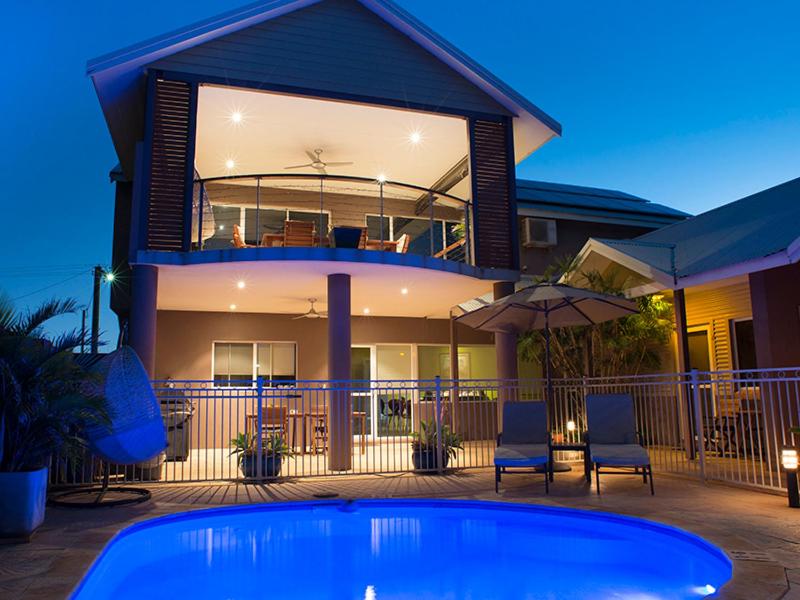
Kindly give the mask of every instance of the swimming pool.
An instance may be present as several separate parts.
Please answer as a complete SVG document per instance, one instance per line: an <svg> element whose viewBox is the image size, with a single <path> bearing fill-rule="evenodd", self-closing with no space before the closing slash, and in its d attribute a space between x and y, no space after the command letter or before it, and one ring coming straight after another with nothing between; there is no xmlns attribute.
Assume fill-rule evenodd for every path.
<svg viewBox="0 0 800 600"><path fill-rule="evenodd" d="M608 599L643 600L698 598L710 596L732 576L732 564L719 549L691 533L656 523L604 513L495 502L433 500L361 500L253 505L196 511L158 518L128 527L111 540L72 595L74 600L165 598L180 600L279 598L376 600L435 599Z"/></svg>

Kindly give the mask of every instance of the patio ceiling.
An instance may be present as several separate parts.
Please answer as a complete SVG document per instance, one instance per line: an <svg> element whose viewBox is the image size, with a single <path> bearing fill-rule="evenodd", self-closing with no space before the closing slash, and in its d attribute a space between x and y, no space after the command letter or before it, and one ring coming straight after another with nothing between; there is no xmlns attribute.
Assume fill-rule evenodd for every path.
<svg viewBox="0 0 800 600"><path fill-rule="evenodd" d="M317 298L316 310L327 310L327 274L346 273L351 274L351 303L353 315L364 315L367 308L370 316L447 318L451 308L468 299L487 293L492 289L493 281L430 269L377 264L341 263L321 261L255 261L251 262L216 263L159 267L158 310L300 314L309 310L309 298Z"/></svg>
<svg viewBox="0 0 800 600"><path fill-rule="evenodd" d="M217 86L205 85L199 91L196 167L202 178L263 173L294 174L319 172L311 167L287 170L286 166L310 163L307 153L322 148L322 160L328 162L352 162L353 165L329 166L326 171L332 175L351 175L376 179L382 174L389 180L430 187L468 155L467 127L464 119L434 114ZM468 178L451 189L452 194L464 198L469 196Z"/></svg>

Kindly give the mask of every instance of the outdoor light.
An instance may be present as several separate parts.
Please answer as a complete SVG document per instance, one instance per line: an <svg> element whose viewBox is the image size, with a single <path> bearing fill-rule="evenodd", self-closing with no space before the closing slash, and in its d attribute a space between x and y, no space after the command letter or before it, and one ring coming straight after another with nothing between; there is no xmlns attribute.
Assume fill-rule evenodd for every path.
<svg viewBox="0 0 800 600"><path fill-rule="evenodd" d="M380 173L377 177L377 181L380 183L385 183L387 179L386 175L384 173Z"/></svg>
<svg viewBox="0 0 800 600"><path fill-rule="evenodd" d="M798 452L796 448L785 448L782 450L781 463L786 473L787 491L789 506L793 508L800 508L800 489L798 485L797 473L798 469Z"/></svg>
<svg viewBox="0 0 800 600"><path fill-rule="evenodd" d="M224 226L222 223L220 226L219 224L219 229L220 231L224 230Z"/></svg>
<svg viewBox="0 0 800 600"><path fill-rule="evenodd" d="M370 314L370 309L368 308L364 308L363 310L363 314L366 315Z"/></svg>
<svg viewBox="0 0 800 600"><path fill-rule="evenodd" d="M237 111L236 111L231 114L230 119L234 124L240 124L242 121L243 117L241 112Z"/></svg>
<svg viewBox="0 0 800 600"><path fill-rule="evenodd" d="M225 167L229 170L230 170L234 169L235 165L235 161L232 159L227 159L225 163Z"/></svg>
<svg viewBox="0 0 800 600"><path fill-rule="evenodd" d="M422 134L418 131L413 131L409 136L409 140L411 144L415 145L419 144L422 140Z"/></svg>
<svg viewBox="0 0 800 600"><path fill-rule="evenodd" d="M237 283L237 288L240 289L244 289L246 286L246 284L244 280L239 280Z"/></svg>
<svg viewBox="0 0 800 600"><path fill-rule="evenodd" d="M107 283L111 283L114 281L115 277L114 273L110 271L109 271L105 273L105 279Z"/></svg>
<svg viewBox="0 0 800 600"><path fill-rule="evenodd" d="M576 425L574 421L570 420L567 423L567 430L570 432L574 432L576 428Z"/></svg>
<svg viewBox="0 0 800 600"><path fill-rule="evenodd" d="M237 306L236 304L232 304L229 306L230 310L236 310Z"/></svg>
<svg viewBox="0 0 800 600"><path fill-rule="evenodd" d="M408 293L408 288L403 287L400 291L402 295L407 295Z"/></svg>

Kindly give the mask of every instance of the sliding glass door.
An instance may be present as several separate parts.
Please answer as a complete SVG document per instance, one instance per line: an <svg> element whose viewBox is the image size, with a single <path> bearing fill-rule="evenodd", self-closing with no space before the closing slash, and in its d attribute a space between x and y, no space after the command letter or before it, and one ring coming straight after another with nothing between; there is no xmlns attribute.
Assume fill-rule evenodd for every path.
<svg viewBox="0 0 800 600"><path fill-rule="evenodd" d="M358 381L352 395L354 412L366 412L366 427L369 437L383 437L409 434L411 430L412 392L407 383L414 378L411 345L389 344L385 345L356 346L351 349L351 378ZM360 434L360 419L354 419L354 434Z"/></svg>

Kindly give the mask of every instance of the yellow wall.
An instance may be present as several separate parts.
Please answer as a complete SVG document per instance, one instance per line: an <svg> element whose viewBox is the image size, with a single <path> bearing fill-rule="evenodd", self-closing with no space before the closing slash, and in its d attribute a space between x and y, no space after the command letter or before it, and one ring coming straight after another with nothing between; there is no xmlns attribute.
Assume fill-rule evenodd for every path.
<svg viewBox="0 0 800 600"><path fill-rule="evenodd" d="M698 288L690 288L686 290L687 323L689 327L708 326L711 347L711 360L713 370L728 370L734 368L730 320L752 317L749 284L747 280L737 282L712 289Z"/></svg>

